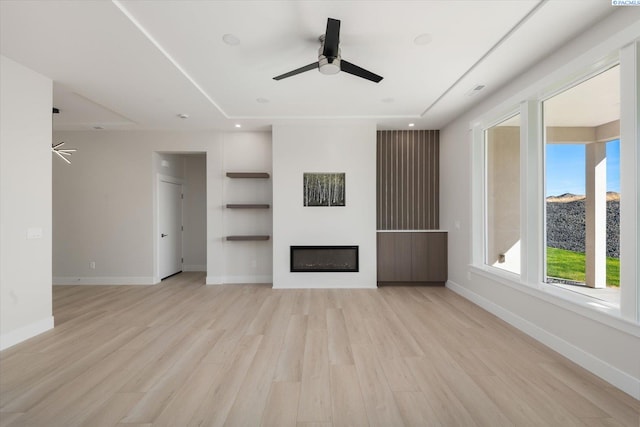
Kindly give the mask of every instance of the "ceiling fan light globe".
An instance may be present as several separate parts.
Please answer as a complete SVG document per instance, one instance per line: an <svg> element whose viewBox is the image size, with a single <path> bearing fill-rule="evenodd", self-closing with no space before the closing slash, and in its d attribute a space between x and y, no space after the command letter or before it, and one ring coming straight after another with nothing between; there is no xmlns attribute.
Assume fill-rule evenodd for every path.
<svg viewBox="0 0 640 427"><path fill-rule="evenodd" d="M319 66L318 68L321 73L326 75L330 75L337 74L340 70L340 61L338 58L334 59L332 63L329 62L327 58L322 58L319 62Z"/></svg>

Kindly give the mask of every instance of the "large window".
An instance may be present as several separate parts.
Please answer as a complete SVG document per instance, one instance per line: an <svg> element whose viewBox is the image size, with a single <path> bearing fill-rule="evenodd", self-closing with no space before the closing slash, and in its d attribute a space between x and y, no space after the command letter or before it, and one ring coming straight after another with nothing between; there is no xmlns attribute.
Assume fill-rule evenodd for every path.
<svg viewBox="0 0 640 427"><path fill-rule="evenodd" d="M545 232L546 282L614 303L619 305L619 223L620 189L619 148L620 126L620 77L619 66L615 66L546 100L542 104L543 114L545 149Z"/></svg>
<svg viewBox="0 0 640 427"><path fill-rule="evenodd" d="M640 324L640 173L640 102L639 78L640 74L640 41L620 45L610 39L611 51L607 56L600 50L590 52L592 63L587 63L586 57L548 75L472 122L473 158L471 173L472 202L471 225L471 272L545 298L558 298L558 304L605 319L610 315Z"/></svg>
<svg viewBox="0 0 640 427"><path fill-rule="evenodd" d="M486 207L485 212L486 236L485 263L490 266L514 273L520 274L520 124L519 114L485 130L486 182Z"/></svg>
<svg viewBox="0 0 640 427"><path fill-rule="evenodd" d="M640 201L640 140L640 111L638 81L640 74L640 41L620 46L605 57L600 51L591 64L585 63L552 73L472 122L473 150L472 178L471 271L510 286L525 286L527 291L544 298L558 298L560 303L586 314L605 313L640 324L640 224L638 220Z"/></svg>

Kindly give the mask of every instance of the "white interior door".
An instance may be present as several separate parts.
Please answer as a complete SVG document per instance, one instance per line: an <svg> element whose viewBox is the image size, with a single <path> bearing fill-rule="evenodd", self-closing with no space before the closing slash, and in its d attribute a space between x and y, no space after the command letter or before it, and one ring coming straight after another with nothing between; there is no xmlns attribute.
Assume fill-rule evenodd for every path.
<svg viewBox="0 0 640 427"><path fill-rule="evenodd" d="M163 181L160 181L159 194L159 230L160 234L159 247L159 272L162 279L182 271L182 185Z"/></svg>

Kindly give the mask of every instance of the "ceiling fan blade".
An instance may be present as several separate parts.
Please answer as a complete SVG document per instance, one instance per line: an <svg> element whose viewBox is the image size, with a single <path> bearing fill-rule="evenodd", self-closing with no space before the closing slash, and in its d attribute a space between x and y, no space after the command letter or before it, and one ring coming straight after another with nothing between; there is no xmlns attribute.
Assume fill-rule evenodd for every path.
<svg viewBox="0 0 640 427"><path fill-rule="evenodd" d="M297 69L278 76L272 78L275 80L279 80L293 76L298 74L318 68L319 64L318 62L314 62L314 63L307 65Z"/></svg>
<svg viewBox="0 0 640 427"><path fill-rule="evenodd" d="M333 62L333 59L337 57L339 52L338 48L339 44L340 20L328 18L324 41L324 48L322 54L329 59L329 62Z"/></svg>
<svg viewBox="0 0 640 427"><path fill-rule="evenodd" d="M372 81L378 83L384 78L382 77L362 68L343 59L341 59L340 63L341 71Z"/></svg>

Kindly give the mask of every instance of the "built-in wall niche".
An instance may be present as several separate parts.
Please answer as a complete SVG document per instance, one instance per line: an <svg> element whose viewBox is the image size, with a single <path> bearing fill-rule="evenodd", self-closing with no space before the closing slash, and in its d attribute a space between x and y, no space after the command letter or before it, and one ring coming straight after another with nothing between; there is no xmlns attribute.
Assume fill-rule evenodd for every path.
<svg viewBox="0 0 640 427"><path fill-rule="evenodd" d="M269 173L265 172L227 172L225 177L235 180L240 180L244 182L246 186L255 185L254 181L259 181L268 180L270 177ZM228 203L224 206L229 210L252 211L259 213L260 211L270 209L270 203L257 203L252 200L250 201L244 201L240 203ZM228 235L224 238L228 241L238 242L241 241L266 241L270 239L270 235L265 233L263 234L236 234Z"/></svg>

